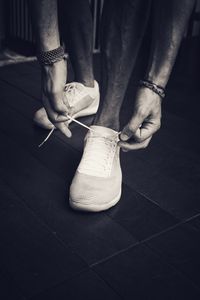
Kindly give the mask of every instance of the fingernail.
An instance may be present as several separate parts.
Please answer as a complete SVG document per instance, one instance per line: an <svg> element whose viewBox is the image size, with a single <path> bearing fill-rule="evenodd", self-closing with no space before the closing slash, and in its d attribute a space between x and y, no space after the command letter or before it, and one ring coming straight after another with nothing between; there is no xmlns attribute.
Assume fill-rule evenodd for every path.
<svg viewBox="0 0 200 300"><path fill-rule="evenodd" d="M69 139L72 135L72 134L70 130L69 130L67 126L64 128L63 127L63 131L64 135L66 135Z"/></svg>
<svg viewBox="0 0 200 300"><path fill-rule="evenodd" d="M120 136L120 139L123 141L127 141L129 138L127 135L122 133Z"/></svg>
<svg viewBox="0 0 200 300"><path fill-rule="evenodd" d="M68 131L67 133L67 137L70 138L72 137L72 133Z"/></svg>

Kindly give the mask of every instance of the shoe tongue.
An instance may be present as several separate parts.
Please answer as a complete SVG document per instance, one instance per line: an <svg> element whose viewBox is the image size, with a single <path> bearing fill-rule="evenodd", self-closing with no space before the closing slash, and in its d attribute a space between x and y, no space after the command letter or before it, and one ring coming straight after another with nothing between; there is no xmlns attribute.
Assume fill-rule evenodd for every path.
<svg viewBox="0 0 200 300"><path fill-rule="evenodd" d="M95 132L98 136L107 137L112 137L118 135L118 132L112 129L106 127L94 125L93 125L89 127L93 130L91 131L92 135L95 135Z"/></svg>

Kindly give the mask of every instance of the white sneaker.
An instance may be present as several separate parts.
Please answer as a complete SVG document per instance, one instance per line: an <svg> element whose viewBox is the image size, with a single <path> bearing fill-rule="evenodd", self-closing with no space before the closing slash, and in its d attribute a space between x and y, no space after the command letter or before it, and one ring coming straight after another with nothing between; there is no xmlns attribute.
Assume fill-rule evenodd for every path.
<svg viewBox="0 0 200 300"><path fill-rule="evenodd" d="M65 103L68 109L70 117L77 118L92 115L96 113L99 105L99 100L100 96L99 91L99 86L97 82L98 81L94 81L94 86L93 88L87 87L80 83L76 82L74 82L66 84L65 89ZM39 126L45 129L51 130L54 126L49 120L45 109L43 107L37 111L34 116L34 122ZM70 121L68 121L69 125Z"/></svg>
<svg viewBox="0 0 200 300"><path fill-rule="evenodd" d="M82 158L72 182L70 189L70 205L73 209L87 211L92 211L96 212L108 209L116 204L120 200L121 194L122 177L120 164L118 140L118 133L112 129L100 126L91 126L91 131L86 135L84 152Z"/></svg>

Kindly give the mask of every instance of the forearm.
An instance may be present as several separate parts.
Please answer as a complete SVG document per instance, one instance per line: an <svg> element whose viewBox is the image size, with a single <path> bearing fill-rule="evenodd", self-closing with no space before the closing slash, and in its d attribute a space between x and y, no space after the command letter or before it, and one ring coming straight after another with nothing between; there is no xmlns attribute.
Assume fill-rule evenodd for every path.
<svg viewBox="0 0 200 300"><path fill-rule="evenodd" d="M30 10L32 17L33 25L36 37L38 51L47 51L52 50L59 47L60 45L60 39L58 25L57 1L58 0L29 0Z"/></svg>
<svg viewBox="0 0 200 300"><path fill-rule="evenodd" d="M151 81L161 86L165 87L167 83L171 73L177 54L184 32L193 8L194 4L194 0L171 0L165 1L155 0L153 6L154 14L153 35L150 58L148 68L146 74L146 78Z"/></svg>

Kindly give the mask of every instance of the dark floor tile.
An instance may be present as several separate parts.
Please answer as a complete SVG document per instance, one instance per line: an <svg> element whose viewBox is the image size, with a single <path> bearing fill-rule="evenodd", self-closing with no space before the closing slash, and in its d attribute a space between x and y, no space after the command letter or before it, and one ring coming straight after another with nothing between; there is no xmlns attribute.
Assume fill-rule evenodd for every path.
<svg viewBox="0 0 200 300"><path fill-rule="evenodd" d="M36 60L34 61L32 61L28 63L29 66L37 70L40 70L40 66L38 61Z"/></svg>
<svg viewBox="0 0 200 300"><path fill-rule="evenodd" d="M176 152L167 159L166 163L161 166L160 171L168 177L173 178L175 181L191 190L195 191L198 198L200 197L200 189L199 185L200 179L200 159L195 158L191 157L187 157L182 153Z"/></svg>
<svg viewBox="0 0 200 300"><path fill-rule="evenodd" d="M196 143L200 144L199 139L195 139L198 134L199 130L195 123L191 124L191 122L171 116L170 114L165 114L165 126L154 137L153 141L145 151L138 151L136 154L145 161L146 160L153 165L159 167L161 173L168 177L173 178L173 180L191 189L195 190L200 194L200 190L197 183L199 182L200 178L200 163L199 150ZM170 136L173 142L168 140ZM166 137L166 130L169 133ZM172 124L170 126L170 120ZM177 123L180 123L178 127Z"/></svg>
<svg viewBox="0 0 200 300"><path fill-rule="evenodd" d="M199 100L198 102L199 96L199 88L198 86L199 84L193 87L191 85L191 81L188 80L187 82L180 82L173 85L170 85L169 88L166 99L167 100L163 102L163 109L164 109L174 114L187 120L192 122L196 122L196 124L199 124L199 120L198 111L200 107ZM190 105L188 105L188 102L190 102Z"/></svg>
<svg viewBox="0 0 200 300"><path fill-rule="evenodd" d="M53 233L52 234L23 203L18 197L13 194L5 184L1 180L0 185L0 194L1 198L0 207L0 221L1 263L11 274L16 283L26 296L31 296L63 281L70 278L85 268L86 264L67 246L63 246Z"/></svg>
<svg viewBox="0 0 200 300"><path fill-rule="evenodd" d="M200 249L200 237L199 233L195 230L188 224L183 224L148 241L147 244L153 249L164 259L170 264L180 271L191 280L200 287L200 271L199 273L200 265L200 255L199 257Z"/></svg>
<svg viewBox="0 0 200 300"><path fill-rule="evenodd" d="M70 280L51 289L41 294L30 299L31 300L56 300L60 299L77 300L81 300L86 299L91 300L95 299L96 300L103 300L101 299L110 300L117 300L121 299L105 282L96 275L93 271L89 270L89 271L84 272Z"/></svg>
<svg viewBox="0 0 200 300"><path fill-rule="evenodd" d="M199 215L195 217L186 223L187 224L190 226L191 226L199 232L200 232L200 215Z"/></svg>
<svg viewBox="0 0 200 300"><path fill-rule="evenodd" d="M0 69L0 79L3 80L8 83L14 87L16 87L21 90L25 92L26 94L31 96L37 99L40 99L41 95L40 78L40 76L34 76L34 74L30 74L30 76L26 75L28 74L23 75L18 74L14 68L13 70L13 66L7 66ZM31 78L26 78L29 77Z"/></svg>
<svg viewBox="0 0 200 300"><path fill-rule="evenodd" d="M31 119L33 118L34 114L35 111L41 107L41 103L37 101L29 95L24 93L19 89L15 87L14 87L7 83L0 80L0 85L1 93L0 97L2 101L6 102L9 106L15 109L21 113L25 116Z"/></svg>
<svg viewBox="0 0 200 300"><path fill-rule="evenodd" d="M191 188L195 187L198 188L196 185L197 180L199 180L200 161L200 157L196 153L192 152L193 147L190 151L185 149L185 147L180 145L179 144L180 148L174 147L174 143L173 145L167 144L167 140L164 135L161 129L154 137L152 141L149 145L145 150L137 151L135 154L136 157L151 165L151 168L159 169L160 173L164 175L172 178L176 181Z"/></svg>
<svg viewBox="0 0 200 300"><path fill-rule="evenodd" d="M96 262L136 243L136 239L128 232L104 213L94 214L87 214L74 212L69 208L68 201L69 182L67 178L64 180L60 178L37 160L21 147L14 143L5 136L0 134L2 143L0 159L1 168L0 174L26 203L39 217L45 221L48 225L66 244L70 244L76 252L86 260L88 264Z"/></svg>
<svg viewBox="0 0 200 300"><path fill-rule="evenodd" d="M172 226L178 222L178 220L162 209L157 205L136 192L129 187L123 184L122 197L118 205L107 212L107 214L111 217L122 226L132 233L137 239L142 240L147 238L154 234L158 233L163 230L167 229L168 227Z"/></svg>
<svg viewBox="0 0 200 300"><path fill-rule="evenodd" d="M100 264L94 266L94 270L116 291L121 295L123 299L146 299L144 300L159 299L173 300L180 299L199 299L200 295L200 291L186 279L172 268L160 260L157 255L148 248L142 245L138 245Z"/></svg>
<svg viewBox="0 0 200 300"><path fill-rule="evenodd" d="M160 142L167 147L178 152L183 154L183 153L195 158L199 160L200 141L196 138L198 135L199 129L199 125L196 124L195 120L189 122L186 118L177 116L177 115L164 111L163 110L162 123L162 127L157 135Z"/></svg>
<svg viewBox="0 0 200 300"><path fill-rule="evenodd" d="M51 170L58 174L62 179L70 181L75 172L80 159L80 152L74 150L74 148L58 138L54 133L47 143L43 147L39 148L37 147L48 133L48 131L40 129L33 125L32 120L28 119L12 108L8 107L7 103L3 101L1 107L4 112L0 121L0 127L2 131L14 141L23 147L43 164ZM7 122L7 120L12 120L12 122Z"/></svg>
<svg viewBox="0 0 200 300"><path fill-rule="evenodd" d="M5 270L0 269L0 299L5 300L25 300L25 296L23 295L21 291L18 287L13 279L13 277L4 269Z"/></svg>
<svg viewBox="0 0 200 300"><path fill-rule="evenodd" d="M200 209L200 203L198 195L198 191L195 189L191 190L189 187L185 186L179 182L172 178L164 174L160 169L146 161L143 160L132 153L122 154L122 160L121 158L123 173L123 179L126 184L138 192L142 194L146 197L157 203L161 208L167 211L176 217L181 219L185 219L194 215L198 213Z"/></svg>
<svg viewBox="0 0 200 300"><path fill-rule="evenodd" d="M32 82L34 77L34 81L40 84L41 80L41 69L39 64L38 61L34 60L36 61L24 62L23 62L16 64L15 64L8 66L4 66L6 67L2 68L2 71L6 70L10 70L9 69L17 73L18 75L18 77L22 76L23 80L25 76L26 80L31 80ZM1 76L3 76L3 75L7 78L2 72Z"/></svg>

